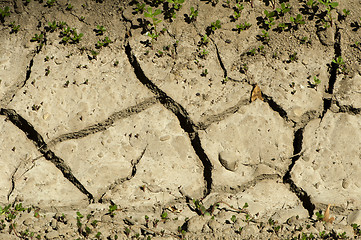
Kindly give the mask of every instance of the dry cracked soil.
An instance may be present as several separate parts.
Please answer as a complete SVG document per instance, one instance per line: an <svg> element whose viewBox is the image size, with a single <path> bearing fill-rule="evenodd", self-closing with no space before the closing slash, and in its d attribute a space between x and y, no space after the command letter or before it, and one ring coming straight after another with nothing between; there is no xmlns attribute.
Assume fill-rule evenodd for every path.
<svg viewBox="0 0 361 240"><path fill-rule="evenodd" d="M357 0L282 0L228 0L88 0L84 1L58 0L0 0L0 156L1 166L0 183L0 239L317 239L354 239L361 235L361 24L361 2Z"/></svg>

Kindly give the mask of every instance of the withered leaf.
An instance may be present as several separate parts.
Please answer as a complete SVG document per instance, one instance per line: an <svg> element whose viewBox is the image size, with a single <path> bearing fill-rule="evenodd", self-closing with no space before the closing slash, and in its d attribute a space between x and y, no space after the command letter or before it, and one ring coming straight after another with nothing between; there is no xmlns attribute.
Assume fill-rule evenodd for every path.
<svg viewBox="0 0 361 240"><path fill-rule="evenodd" d="M332 217L330 219L330 208L331 204L328 204L328 206L325 212L324 217L322 220L326 222L332 223L335 219L336 218Z"/></svg>
<svg viewBox="0 0 361 240"><path fill-rule="evenodd" d="M260 99L262 101L264 100L262 96L262 93L258 85L256 84L252 92L251 97L251 102L256 101L254 100Z"/></svg>

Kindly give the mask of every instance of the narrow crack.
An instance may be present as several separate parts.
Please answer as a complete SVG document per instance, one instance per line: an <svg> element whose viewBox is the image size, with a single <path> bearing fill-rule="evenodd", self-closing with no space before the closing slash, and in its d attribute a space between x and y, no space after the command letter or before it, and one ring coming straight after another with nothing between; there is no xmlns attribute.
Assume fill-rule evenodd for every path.
<svg viewBox="0 0 361 240"><path fill-rule="evenodd" d="M237 104L233 106L228 108L222 112L220 113L208 116L204 121L201 121L196 124L196 129L199 130L204 130L208 128L211 124L220 122L221 121L232 115L238 111L241 107L249 104L249 100L247 99L240 99Z"/></svg>
<svg viewBox="0 0 361 240"><path fill-rule="evenodd" d="M84 194L88 197L89 202L93 202L94 199L91 193L87 191L83 185L79 181L72 173L71 168L65 164L64 160L58 157L50 150L40 134L36 131L32 125L28 122L13 109L8 109L0 108L0 115L4 115L9 120L24 133L29 140L31 140L45 158L51 162L62 172L63 176L67 179Z"/></svg>
<svg viewBox="0 0 361 240"><path fill-rule="evenodd" d="M281 117L287 121L290 121L287 115L287 112L279 105L272 99L272 97L265 95L267 94L262 93L262 94L264 97L265 101L273 111L277 112Z"/></svg>
<svg viewBox="0 0 361 240"><path fill-rule="evenodd" d="M144 155L146 151L147 147L148 146L146 146L139 157L134 161L132 159L131 163L132 167L130 168L132 169L130 173L127 177L121 178L116 179L110 186L109 184L107 191L104 192L101 196L98 201L99 203L103 203L104 201L103 199L107 192L112 190L117 186L123 183L132 179L136 174L137 170L137 166Z"/></svg>
<svg viewBox="0 0 361 240"><path fill-rule="evenodd" d="M325 92L332 95L334 90L334 86L336 82L338 70L340 66L332 61L330 68L330 78L329 80L328 87ZM334 46L334 51L335 59L336 59L342 55L341 44L341 35L340 30L336 25L335 38L334 36L335 41ZM332 99L324 98L324 102L323 111L321 115L321 119L323 118L326 113L330 108L332 103Z"/></svg>
<svg viewBox="0 0 361 240"><path fill-rule="evenodd" d="M217 45L214 43L216 50L218 60L222 69L224 73L224 79L227 79L228 73L227 75L227 71L222 61Z"/></svg>
<svg viewBox="0 0 361 240"><path fill-rule="evenodd" d="M138 61L133 53L129 42L125 46L125 52L132 67L133 67L135 74L140 82L150 90L154 94L155 94L159 101L164 107L172 112L177 118L182 129L187 133L190 139L192 147L202 163L204 168L203 173L204 180L206 184L206 188L204 191L204 196L208 195L211 191L212 185L212 171L213 167L211 162L205 152L203 148L197 131L195 125L189 116L186 110L178 103L170 97L163 91L159 88L146 76L141 67Z"/></svg>
<svg viewBox="0 0 361 240"><path fill-rule="evenodd" d="M100 122L87 127L81 130L76 132L68 133L61 135L51 140L48 144L49 148L53 146L64 141L72 139L79 139L98 132L104 131L113 125L117 121L131 116L141 112L144 110L157 103L159 101L155 97L151 97L136 105L132 106L120 111L116 112L112 114L106 119Z"/></svg>
<svg viewBox="0 0 361 240"><path fill-rule="evenodd" d="M336 104L339 109L339 112L347 113L351 114L356 115L361 113L361 108L355 108L351 105L342 105L337 101L336 100Z"/></svg>
<svg viewBox="0 0 361 240"><path fill-rule="evenodd" d="M297 160L300 158L302 150L303 136L304 128L300 128L295 132L294 137L293 145L294 151L294 157L292 157L292 162L289 167L288 171L286 173L283 178L283 183L285 184L289 184L290 186L290 190L295 193L302 203L303 207L308 211L310 217L312 217L314 212L315 206L312 202L310 197L307 193L306 191L296 185L292 179L291 174L291 172Z"/></svg>

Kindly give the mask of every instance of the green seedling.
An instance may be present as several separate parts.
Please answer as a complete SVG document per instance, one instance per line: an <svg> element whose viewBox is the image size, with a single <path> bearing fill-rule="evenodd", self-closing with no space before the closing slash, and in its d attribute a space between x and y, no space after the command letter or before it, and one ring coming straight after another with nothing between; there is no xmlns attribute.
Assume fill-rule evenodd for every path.
<svg viewBox="0 0 361 240"><path fill-rule="evenodd" d="M196 9L193 7L191 7L190 10L191 11L188 18L188 22L192 22L196 21L196 19L198 15L198 10L194 10Z"/></svg>
<svg viewBox="0 0 361 240"><path fill-rule="evenodd" d="M30 42L31 41L32 42L36 42L41 43L42 39L43 41L44 35L42 34L37 35L39 34L35 34L35 36L31 38Z"/></svg>
<svg viewBox="0 0 361 240"><path fill-rule="evenodd" d="M6 7L3 8L5 9L1 9L0 7L0 18L1 22L4 22L5 17L10 16L10 9L7 5Z"/></svg>
<svg viewBox="0 0 361 240"><path fill-rule="evenodd" d="M181 9L182 5L183 2L184 4L184 0L167 0L168 2L168 3L172 4L172 7L169 8L168 11L165 12L165 17L167 18L171 18L175 19L176 17L176 11L179 11Z"/></svg>
<svg viewBox="0 0 361 240"><path fill-rule="evenodd" d="M100 49L99 48L108 46L111 42L112 44L112 41L107 37L105 37L102 41L98 41L96 45L96 48Z"/></svg>
<svg viewBox="0 0 361 240"><path fill-rule="evenodd" d="M56 22L54 21L52 22L48 22L48 25L47 30L51 32L54 32L57 28L58 26Z"/></svg>
<svg viewBox="0 0 361 240"><path fill-rule="evenodd" d="M102 232L97 232L97 234L95 236L96 239L100 239L102 234L100 233Z"/></svg>
<svg viewBox="0 0 361 240"><path fill-rule="evenodd" d="M204 72L201 73L201 76L206 77L208 74L208 70L206 69L202 71Z"/></svg>
<svg viewBox="0 0 361 240"><path fill-rule="evenodd" d="M321 211L317 212L315 214L317 218L318 221L323 221L324 217L324 216Z"/></svg>
<svg viewBox="0 0 361 240"><path fill-rule="evenodd" d="M290 57L289 61L292 62L296 61L298 59L297 54L297 52L295 52L289 55L289 59Z"/></svg>
<svg viewBox="0 0 361 240"><path fill-rule="evenodd" d="M297 29L299 25L304 24L305 24L305 22L302 15L300 14L299 13L296 17L292 17L291 15L290 20L290 21L295 24L295 28Z"/></svg>
<svg viewBox="0 0 361 240"><path fill-rule="evenodd" d="M130 230L127 226L124 231L125 234L128 238L130 234Z"/></svg>
<svg viewBox="0 0 361 240"><path fill-rule="evenodd" d="M53 6L56 2L56 0L47 0L46 5L48 7L49 7Z"/></svg>
<svg viewBox="0 0 361 240"><path fill-rule="evenodd" d="M206 57L209 53L210 52L205 49L204 48L202 52L200 52L199 57L205 59Z"/></svg>
<svg viewBox="0 0 361 240"><path fill-rule="evenodd" d="M73 7L71 4L68 4L66 8L66 10L70 11L71 9L72 11Z"/></svg>
<svg viewBox="0 0 361 240"><path fill-rule="evenodd" d="M201 47L202 45L206 46L209 42L209 38L207 34L203 35L203 37L201 39L200 43Z"/></svg>
<svg viewBox="0 0 361 240"><path fill-rule="evenodd" d="M332 60L332 62L338 65L338 66L342 65L346 65L345 64L342 57L341 56L337 57L337 58Z"/></svg>
<svg viewBox="0 0 361 240"><path fill-rule="evenodd" d="M163 211L162 215L161 213L161 218L164 222L165 221L168 219L168 213L166 211Z"/></svg>
<svg viewBox="0 0 361 240"><path fill-rule="evenodd" d="M76 29L73 29L72 31L73 37L71 37L72 43L79 43L82 37L83 37L83 33L77 34L77 33Z"/></svg>
<svg viewBox="0 0 361 240"><path fill-rule="evenodd" d="M19 31L20 27L20 25L16 25L15 22L11 22L9 26L11 27L11 32L9 33L17 33Z"/></svg>
<svg viewBox="0 0 361 240"><path fill-rule="evenodd" d="M162 20L156 18L157 15L161 14L162 10L160 9L156 9L153 13L153 9L150 7L148 7L147 10L147 12L144 12L144 16L151 19L152 21L149 25L148 23L148 27L152 29L145 34L148 36L152 39L152 42L158 38L159 34L157 30L157 26Z"/></svg>
<svg viewBox="0 0 361 240"><path fill-rule="evenodd" d="M143 13L145 8L145 3L142 4L138 3L137 2L136 7L134 10L138 13Z"/></svg>
<svg viewBox="0 0 361 240"><path fill-rule="evenodd" d="M270 40L269 32L268 32L264 30L262 30L262 34L258 36L260 37L259 38L263 43L268 44Z"/></svg>
<svg viewBox="0 0 361 240"><path fill-rule="evenodd" d="M247 22L243 23L242 25L242 23L238 25L237 23L236 27L239 33L240 32L248 29L253 25Z"/></svg>
<svg viewBox="0 0 361 240"><path fill-rule="evenodd" d="M317 9L315 8L319 5L318 4L317 0L308 0L306 3L307 6L312 9Z"/></svg>
<svg viewBox="0 0 361 240"><path fill-rule="evenodd" d="M272 12L268 12L266 9L264 12L266 16L264 22L267 25L266 30L268 30L272 27L271 26L275 25L275 20L274 15L275 17L275 13L274 11Z"/></svg>
<svg viewBox="0 0 361 240"><path fill-rule="evenodd" d="M62 29L66 26L68 25L66 24L68 23L61 21L57 23L58 28Z"/></svg>
<svg viewBox="0 0 361 240"><path fill-rule="evenodd" d="M241 17L241 13L244 8L243 4L236 4L235 9L234 7L234 12L232 17L234 21L237 21L239 17L240 18Z"/></svg>
<svg viewBox="0 0 361 240"><path fill-rule="evenodd" d="M97 34L98 35L103 35L106 30L106 28L104 28L104 26L97 25L96 29L94 30Z"/></svg>
<svg viewBox="0 0 361 240"><path fill-rule="evenodd" d="M282 3L280 8L276 8L276 10L279 16L284 16L284 14L289 12L291 9L289 4L286 5L285 3Z"/></svg>
<svg viewBox="0 0 361 240"><path fill-rule="evenodd" d="M353 228L355 235L360 236L361 236L361 230L359 225L355 224L351 224L351 225Z"/></svg>
<svg viewBox="0 0 361 240"><path fill-rule="evenodd" d="M212 22L210 27L212 34L216 29L220 29L221 28L221 24L220 20L216 20L216 22Z"/></svg>
<svg viewBox="0 0 361 240"><path fill-rule="evenodd" d="M343 8L344 17L346 17L350 14L350 10L344 9Z"/></svg>
<svg viewBox="0 0 361 240"><path fill-rule="evenodd" d="M115 216L115 212L118 208L116 204L113 205L113 204L109 206L108 212L112 218L113 217Z"/></svg>
<svg viewBox="0 0 361 240"><path fill-rule="evenodd" d="M237 220L236 216L234 215L232 215L231 220L234 224Z"/></svg>
<svg viewBox="0 0 361 240"><path fill-rule="evenodd" d="M278 24L277 28L280 32L284 31L288 28L288 24L284 23L279 23L281 24Z"/></svg>
<svg viewBox="0 0 361 240"><path fill-rule="evenodd" d="M326 9L328 18L330 23L331 28L333 24L333 19L331 13L331 11L337 7L338 6L338 2L332 2L332 0L318 0L318 2L324 5Z"/></svg>
<svg viewBox="0 0 361 240"><path fill-rule="evenodd" d="M50 67L48 66L45 70L45 76L48 76L50 73Z"/></svg>
<svg viewBox="0 0 361 240"><path fill-rule="evenodd" d="M84 15L83 17L82 15L79 19L80 21L84 21L85 19Z"/></svg>
<svg viewBox="0 0 361 240"><path fill-rule="evenodd" d="M254 48L250 50L246 53L249 55L254 56L256 53L256 48Z"/></svg>

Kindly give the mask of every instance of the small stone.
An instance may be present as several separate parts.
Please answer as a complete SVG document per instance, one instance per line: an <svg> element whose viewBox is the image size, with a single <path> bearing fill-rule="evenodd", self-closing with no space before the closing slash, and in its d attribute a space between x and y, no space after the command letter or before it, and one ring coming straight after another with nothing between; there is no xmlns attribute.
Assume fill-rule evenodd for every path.
<svg viewBox="0 0 361 240"><path fill-rule="evenodd" d="M168 135L164 135L166 136L162 136L160 137L160 141L165 141L170 139L170 136Z"/></svg>
<svg viewBox="0 0 361 240"><path fill-rule="evenodd" d="M228 170L230 171L234 171L237 169L238 161L237 156L234 154L230 152L226 151L223 151L219 153L219 160L222 166Z"/></svg>

